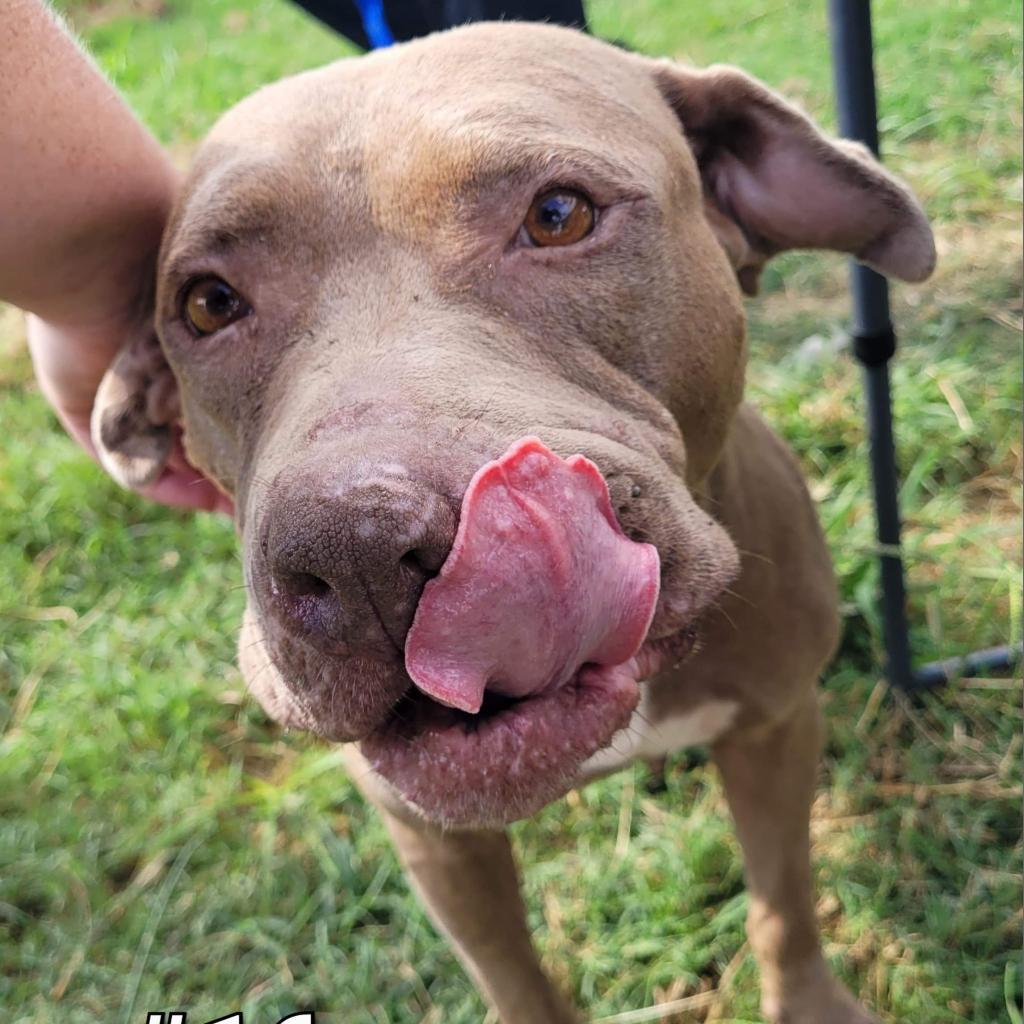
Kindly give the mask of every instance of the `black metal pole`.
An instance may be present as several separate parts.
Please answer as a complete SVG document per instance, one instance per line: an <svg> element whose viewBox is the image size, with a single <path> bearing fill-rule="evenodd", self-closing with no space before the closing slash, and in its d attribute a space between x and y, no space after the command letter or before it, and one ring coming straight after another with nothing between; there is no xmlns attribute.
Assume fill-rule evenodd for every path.
<svg viewBox="0 0 1024 1024"><path fill-rule="evenodd" d="M916 673L913 669L906 614L906 592L900 546L901 525L898 504L898 478L893 432L888 364L896 349L896 339L890 316L888 284L880 274L851 261L850 274L852 300L854 354L862 366L867 408L869 445L881 580L881 604L886 661L885 670L890 684L904 690L926 689L974 671L1010 668L1022 658L1021 644L998 647L922 666ZM878 157L879 151L870 0L829 0L829 22L839 128L843 136L861 141Z"/></svg>
<svg viewBox="0 0 1024 1024"><path fill-rule="evenodd" d="M901 528L898 505L898 482L892 424L888 363L897 346L890 316L888 286L884 277L859 264L851 263L850 273L853 310L854 354L862 366L867 406L869 442L881 576L883 635L886 654L886 673L890 684L906 689L914 686L905 607L906 601L903 566L899 548ZM840 134L862 142L879 155L870 4L868 0L828 0L834 78Z"/></svg>

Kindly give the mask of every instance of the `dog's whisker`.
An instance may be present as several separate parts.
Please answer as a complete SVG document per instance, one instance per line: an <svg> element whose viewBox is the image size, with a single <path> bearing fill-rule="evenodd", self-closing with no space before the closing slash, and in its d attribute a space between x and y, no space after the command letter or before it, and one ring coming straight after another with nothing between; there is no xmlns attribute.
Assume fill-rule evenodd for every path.
<svg viewBox="0 0 1024 1024"><path fill-rule="evenodd" d="M730 625L734 631L739 631L738 626L719 601L714 601L710 606L724 617Z"/></svg>
<svg viewBox="0 0 1024 1024"><path fill-rule="evenodd" d="M761 561L769 565L774 567L776 563L772 558L760 552L757 552L742 548L737 545L736 550L741 556L753 558Z"/></svg>
<svg viewBox="0 0 1024 1024"><path fill-rule="evenodd" d="M260 645L265 645L267 642L264 637L260 637L255 640L239 648L239 652L247 651Z"/></svg>
<svg viewBox="0 0 1024 1024"><path fill-rule="evenodd" d="M749 598L730 587L726 587L722 592L733 598L742 602L750 607L756 607L755 603Z"/></svg>

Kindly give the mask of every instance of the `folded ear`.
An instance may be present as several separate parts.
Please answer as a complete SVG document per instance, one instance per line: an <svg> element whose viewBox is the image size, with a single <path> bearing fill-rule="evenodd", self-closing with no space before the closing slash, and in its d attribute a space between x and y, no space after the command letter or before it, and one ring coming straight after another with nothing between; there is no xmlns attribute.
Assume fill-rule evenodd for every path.
<svg viewBox="0 0 1024 1024"><path fill-rule="evenodd" d="M884 274L915 283L928 277L935 265L934 240L924 212L906 186L885 170L860 143L826 138L809 119L761 83L732 67L715 65L701 72L664 61L655 66L655 82L677 115L698 162L704 189L708 219L733 263L744 292L756 294L758 274L768 258L784 250L797 248L830 249L846 252Z"/></svg>
<svg viewBox="0 0 1024 1024"><path fill-rule="evenodd" d="M173 425L180 415L177 383L152 330L138 334L123 348L105 374L96 396L91 421L91 435L101 464L113 478L126 488L141 489L159 477L174 447Z"/></svg>

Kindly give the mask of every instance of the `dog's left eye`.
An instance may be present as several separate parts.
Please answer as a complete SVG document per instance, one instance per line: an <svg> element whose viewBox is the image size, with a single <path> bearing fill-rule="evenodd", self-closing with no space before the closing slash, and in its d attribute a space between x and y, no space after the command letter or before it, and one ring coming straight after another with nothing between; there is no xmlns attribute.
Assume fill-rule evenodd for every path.
<svg viewBox="0 0 1024 1024"><path fill-rule="evenodd" d="M523 224L523 229L530 242L536 246L564 246L577 243L592 232L596 222L596 211L593 203L584 193L566 188L556 188L540 194L533 200Z"/></svg>
<svg viewBox="0 0 1024 1024"><path fill-rule="evenodd" d="M186 289L183 300L183 313L190 326L200 335L208 335L220 330L250 313L250 307L239 293L219 277L209 276L195 281Z"/></svg>

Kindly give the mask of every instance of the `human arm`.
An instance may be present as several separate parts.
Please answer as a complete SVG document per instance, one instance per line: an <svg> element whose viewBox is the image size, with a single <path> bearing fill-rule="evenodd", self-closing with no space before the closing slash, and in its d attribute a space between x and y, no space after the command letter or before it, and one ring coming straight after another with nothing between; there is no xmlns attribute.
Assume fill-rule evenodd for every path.
<svg viewBox="0 0 1024 1024"><path fill-rule="evenodd" d="M29 312L29 343L41 390L70 434L90 452L89 419L95 393L104 372L127 338L142 328L149 314L153 270L160 237L177 189L177 175L165 152L40 0L9 0L0 7L0 33L6 41L0 52L0 276L0 297ZM178 455L162 478L146 490L148 496L168 504L227 510L228 501Z"/></svg>

